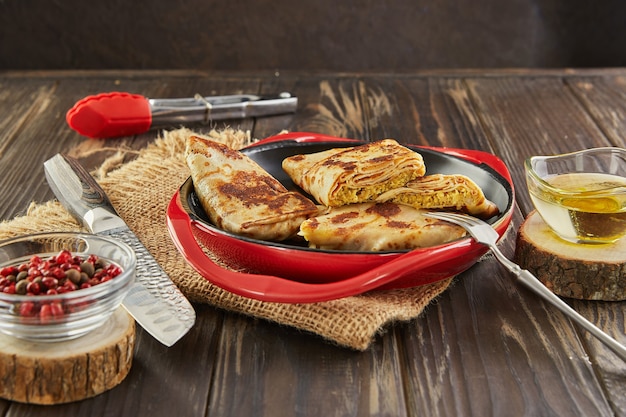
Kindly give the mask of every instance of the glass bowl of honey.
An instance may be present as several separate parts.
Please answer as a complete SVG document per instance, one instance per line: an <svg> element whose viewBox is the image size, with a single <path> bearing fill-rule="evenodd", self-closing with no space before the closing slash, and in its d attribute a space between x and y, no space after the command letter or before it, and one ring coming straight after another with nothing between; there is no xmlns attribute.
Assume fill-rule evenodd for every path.
<svg viewBox="0 0 626 417"><path fill-rule="evenodd" d="M531 199L537 211L545 222L560 238L574 243L597 244L613 243L626 236L626 149L614 147L603 147L590 149L559 155L530 157L525 162L526 181Z"/></svg>

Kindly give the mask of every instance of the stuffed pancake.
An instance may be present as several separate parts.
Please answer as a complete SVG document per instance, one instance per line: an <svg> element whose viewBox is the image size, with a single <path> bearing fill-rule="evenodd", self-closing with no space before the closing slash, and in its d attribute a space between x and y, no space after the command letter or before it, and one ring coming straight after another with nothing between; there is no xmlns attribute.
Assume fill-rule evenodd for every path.
<svg viewBox="0 0 626 417"><path fill-rule="evenodd" d="M348 204L371 201L385 191L402 186L408 182L425 175L424 161L421 155L399 144L393 138L379 141L349 148L339 148L311 154L295 155L283 160L282 167L294 182L323 205L336 207Z"/></svg>
<svg viewBox="0 0 626 417"><path fill-rule="evenodd" d="M380 195L376 201L381 202L392 202L404 204L420 209L436 209L461 211L480 218L487 219L499 213L498 207L486 198L480 187L468 177L461 175L432 174L409 182L402 187L390 190Z"/></svg>
<svg viewBox="0 0 626 417"><path fill-rule="evenodd" d="M300 234L308 243L311 248L331 250L364 251L392 251L412 249L439 245L465 236L465 230L459 226L446 222L426 217L418 210L412 207L400 204L390 203L361 203L327 209L327 213L305 220L300 227Z"/></svg>
<svg viewBox="0 0 626 417"><path fill-rule="evenodd" d="M213 223L224 230L244 236L265 240L280 241L292 237L298 232L301 222L311 215L315 214L319 211L314 203L299 193L289 191L255 162L244 154L217 142L192 136L186 142L186 161L191 173L195 191L203 208Z"/></svg>

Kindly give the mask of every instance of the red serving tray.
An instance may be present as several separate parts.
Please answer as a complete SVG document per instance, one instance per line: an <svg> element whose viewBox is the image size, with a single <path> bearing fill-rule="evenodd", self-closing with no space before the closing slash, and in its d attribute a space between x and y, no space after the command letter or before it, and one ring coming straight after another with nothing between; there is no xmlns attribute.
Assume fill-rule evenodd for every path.
<svg viewBox="0 0 626 417"><path fill-rule="evenodd" d="M317 250L243 238L220 230L198 217L180 197L193 190L190 178L172 197L167 210L167 222L171 237L177 248L191 266L212 283L235 294L264 301L296 303L317 302L355 295L374 290L410 287L432 283L458 274L468 269L488 250L468 237L443 245L404 252L363 253ZM510 174L504 163L494 155L482 151L428 147L413 147L424 152L433 152L447 158L457 158L493 173L504 183L507 193L504 210L492 224L501 237L511 222L514 203L514 191ZM299 150L299 144L326 144L330 147L338 144L351 145L355 140L310 133L294 132L265 139L243 150L255 159L258 150L262 157L273 156L272 152L294 146ZM204 252L209 250L232 268L254 272L240 272L218 265Z"/></svg>

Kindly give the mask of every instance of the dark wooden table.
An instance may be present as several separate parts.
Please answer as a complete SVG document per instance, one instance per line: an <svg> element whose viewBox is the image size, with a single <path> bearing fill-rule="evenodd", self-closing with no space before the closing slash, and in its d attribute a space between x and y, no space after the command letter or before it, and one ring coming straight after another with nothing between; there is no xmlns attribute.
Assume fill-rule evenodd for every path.
<svg viewBox="0 0 626 417"><path fill-rule="evenodd" d="M129 376L117 387L92 399L59 406L32 406L0 400L0 415L13 416L307 416L626 416L626 364L555 309L518 285L495 260L480 263L457 278L453 286L417 320L391 326L364 353L333 346L314 335L197 304L198 321L193 330L172 348L166 349L139 328L135 359ZM479 149L493 152L507 163L514 178L518 206L511 231L502 246L509 256L513 254L516 229L532 208L523 177L523 160L530 155L558 153L598 146L626 146L626 69L575 71L476 71L376 74L140 72L0 72L0 220L24 214L31 202L43 202L54 198L44 178L42 163L59 151L82 155L82 163L93 168L116 147L141 148L154 139L156 132L106 141L83 138L65 125L65 113L80 97L106 91L127 91L151 97L183 97L195 94L270 93L289 91L300 98L297 114L214 123L249 130L254 138L268 137L282 130L318 132L370 141L390 137L406 143ZM626 302L591 302L567 300L576 310L626 344ZM200 132L209 126L194 126Z"/></svg>

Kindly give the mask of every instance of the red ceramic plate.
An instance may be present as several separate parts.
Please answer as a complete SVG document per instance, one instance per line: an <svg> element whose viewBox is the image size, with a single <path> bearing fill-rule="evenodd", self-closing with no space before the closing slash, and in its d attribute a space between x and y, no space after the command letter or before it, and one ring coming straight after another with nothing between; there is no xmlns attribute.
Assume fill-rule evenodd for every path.
<svg viewBox="0 0 626 417"><path fill-rule="evenodd" d="M265 301L286 302L316 302L354 295L377 289L401 288L427 284L453 276L471 267L487 250L484 246L466 238L435 247L395 252L353 252L310 249L297 242L272 243L234 235L213 226L199 204L190 178L171 199L167 213L168 227L175 245L189 263L210 282L224 289L240 295ZM501 236L510 224L514 202L513 186L509 172L504 163L494 155L480 151L406 145L419 152L424 158L428 173L461 173L473 179L482 188L489 199L498 205L501 214L489 220ZM281 160L290 155L315 152L336 147L354 146L362 142L312 133L290 133L269 138L242 150L285 185L289 189L298 189L281 169ZM231 268L225 268L215 263L204 252L205 247Z"/></svg>

